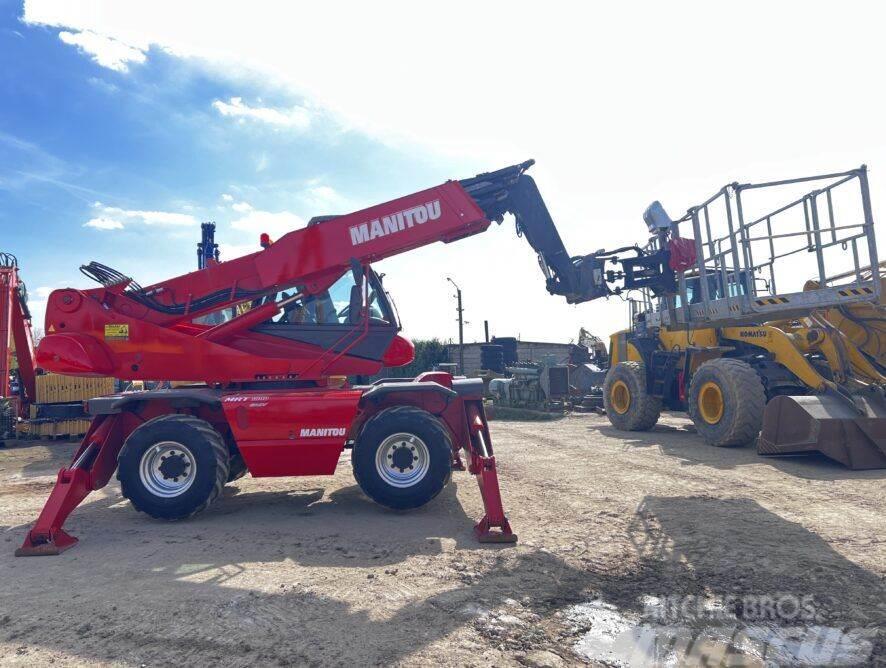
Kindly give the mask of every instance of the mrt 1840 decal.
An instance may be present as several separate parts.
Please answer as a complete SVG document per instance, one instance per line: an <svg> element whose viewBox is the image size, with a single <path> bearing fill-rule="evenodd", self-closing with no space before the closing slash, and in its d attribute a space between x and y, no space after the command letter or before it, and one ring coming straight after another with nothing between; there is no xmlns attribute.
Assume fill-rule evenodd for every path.
<svg viewBox="0 0 886 668"><path fill-rule="evenodd" d="M416 225L421 225L427 222L439 219L441 215L440 200L435 200L425 204L410 208L387 216L354 226L349 228L351 242L354 246L362 244L377 238L401 232Z"/></svg>

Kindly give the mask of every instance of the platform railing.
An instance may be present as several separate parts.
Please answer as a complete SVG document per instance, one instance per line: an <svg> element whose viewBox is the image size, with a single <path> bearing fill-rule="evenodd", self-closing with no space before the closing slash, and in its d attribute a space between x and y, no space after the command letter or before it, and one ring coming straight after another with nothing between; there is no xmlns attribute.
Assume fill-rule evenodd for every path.
<svg viewBox="0 0 886 668"><path fill-rule="evenodd" d="M686 214L671 224L671 235L678 238L684 230L693 237L697 259L695 266L678 276L678 295L656 299L645 293L640 300L645 304L656 303L649 311L650 316L669 326L692 328L758 322L765 319L797 316L814 309L861 301L877 301L880 291L880 275L866 166L849 171L760 183L730 183L701 203L689 208ZM773 199L779 198L787 187L808 183L818 186L761 215L747 216L746 201L751 191ZM851 252L852 270L837 274L825 252L837 246ZM817 279L817 285L794 291L784 289L783 273L786 269L795 274ZM802 253L814 255L814 264L808 267L790 266L786 260ZM849 204L852 211L840 210L834 203L839 195L842 204ZM801 223L795 230L790 226L792 221Z"/></svg>

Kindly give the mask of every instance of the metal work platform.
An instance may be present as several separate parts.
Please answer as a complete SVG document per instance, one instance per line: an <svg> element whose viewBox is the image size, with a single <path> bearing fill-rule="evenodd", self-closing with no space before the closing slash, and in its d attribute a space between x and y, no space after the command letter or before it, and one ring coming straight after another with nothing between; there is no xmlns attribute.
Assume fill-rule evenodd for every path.
<svg viewBox="0 0 886 668"><path fill-rule="evenodd" d="M697 258L694 266L679 275L678 294L657 298L646 290L632 306L633 314L645 313L647 324L689 329L742 325L798 317L817 309L864 301L877 301L880 293L880 275L866 166L849 171L761 183L730 183L700 204L689 208L683 217L670 223L671 237L692 236ZM648 251L658 250L661 234L651 241ZM815 188L797 196L811 184Z"/></svg>

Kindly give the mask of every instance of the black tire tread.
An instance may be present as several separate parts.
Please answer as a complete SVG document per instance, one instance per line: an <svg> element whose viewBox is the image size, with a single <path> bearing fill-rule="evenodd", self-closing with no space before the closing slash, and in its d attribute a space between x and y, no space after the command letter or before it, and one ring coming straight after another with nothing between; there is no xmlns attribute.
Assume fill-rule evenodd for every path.
<svg viewBox="0 0 886 668"><path fill-rule="evenodd" d="M662 403L660 398L649 396L646 391L646 378L645 367L642 362L634 361L625 361L617 364L610 369L604 381L604 406L611 423L617 428L629 431L649 431L657 424L662 410ZM609 401L611 384L619 379L624 380L633 379L628 388L632 391L631 404L628 413L620 415L611 408ZM635 406L639 406L639 410L632 410Z"/></svg>
<svg viewBox="0 0 886 668"><path fill-rule="evenodd" d="M361 435L378 422L387 419L391 416L406 417L412 416L413 418L427 420L429 428L436 432L446 445L450 454L452 450L452 443L448 429L443 424L439 418L420 408L409 405L402 405L388 408L378 412L365 422L360 431ZM359 446L360 439L358 435L351 458L353 475L360 488L366 492L365 479L362 478L354 453ZM436 497L451 480L451 466L448 471L443 486L427 499L426 503ZM390 505L375 497L371 497L376 502L391 508L400 509L396 506Z"/></svg>
<svg viewBox="0 0 886 668"><path fill-rule="evenodd" d="M765 388L759 375L748 363L741 360L728 358L717 358L703 363L696 371L690 384L689 393L688 412L696 428L708 444L718 447L732 447L745 445L755 440L761 429L766 400ZM728 427L726 431L715 438L704 437L709 433L707 425L698 413L695 386L696 380L703 369L716 369L716 378L724 387L728 384L733 395L737 398L736 410L737 418Z"/></svg>
<svg viewBox="0 0 886 668"><path fill-rule="evenodd" d="M170 521L176 521L186 519L205 510L220 494L228 478L230 470L228 449L221 436L208 422L189 414L167 414L155 417L140 425L137 430L161 421L183 423L196 430L204 436L211 446L216 462L216 477L213 487L205 500L186 515L173 518L154 515L147 510L140 507L128 492L125 478L121 479L118 468L117 477L121 484L122 495L127 498L136 510L150 515L155 518ZM125 451L127 444L125 443L118 457L118 461Z"/></svg>

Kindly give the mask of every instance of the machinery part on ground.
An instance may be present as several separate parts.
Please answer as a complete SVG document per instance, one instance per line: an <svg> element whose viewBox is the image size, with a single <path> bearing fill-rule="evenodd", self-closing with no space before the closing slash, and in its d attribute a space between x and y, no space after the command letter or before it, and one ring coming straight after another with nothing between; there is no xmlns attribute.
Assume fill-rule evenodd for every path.
<svg viewBox="0 0 886 668"><path fill-rule="evenodd" d="M588 363L594 364L603 369L607 368L609 356L604 341L586 329L582 327L579 332L577 348L587 351L586 358L579 360L570 360L571 364Z"/></svg>
<svg viewBox="0 0 886 668"><path fill-rule="evenodd" d="M644 364L633 361L625 361L612 366L606 376L603 388L604 404L607 416L616 428L628 431L647 431L652 429L659 419L662 403L660 397L650 396L646 388L646 376Z"/></svg>
<svg viewBox="0 0 886 668"><path fill-rule="evenodd" d="M229 453L223 439L210 423L189 414L165 414L149 420L131 432L120 451L117 476L120 481L123 496L128 499L135 509L157 519L181 520L205 510L219 495L229 476Z"/></svg>
<svg viewBox="0 0 886 668"><path fill-rule="evenodd" d="M652 235L646 254L668 252L670 268L676 273L674 289L648 285L632 303L631 329L611 335L610 353L613 365L626 361L643 362L646 392L660 399L665 410L689 411L701 436L712 445L734 445L753 441L762 426L758 447L760 454L789 454L818 451L853 468L886 465L886 418L884 361L871 354L878 343L876 332L886 326L880 303L882 289L866 171L863 167L846 172L757 184L730 184L674 222L659 204L645 216ZM783 289L791 283L775 272L782 259L802 252L815 260L819 278L798 292ZM764 189L776 194L779 188L814 182L816 189L773 210L749 214L748 193ZM838 250L853 270L828 278L825 249ZM716 236L715 205L725 212L725 236ZM855 213L848 223L838 222L840 201ZM680 224L690 225L694 239L680 233ZM608 410L613 425L619 420L617 413ZM797 231L785 226L800 222Z"/></svg>
<svg viewBox="0 0 886 668"><path fill-rule="evenodd" d="M519 361L518 356L518 339L515 337L500 337L494 336L491 343L500 347L502 352L503 364L504 367L515 365ZM483 366L482 368L494 369L490 367Z"/></svg>
<svg viewBox="0 0 886 668"><path fill-rule="evenodd" d="M740 359L718 358L702 363L694 373L689 386L687 402L688 411L697 431L707 444L720 447L742 446L754 441L760 432L766 400L765 390L758 374L750 365Z"/></svg>
<svg viewBox="0 0 886 668"><path fill-rule="evenodd" d="M16 407L11 400L5 399L0 399L0 444L6 439L15 437L16 417Z"/></svg>
<svg viewBox="0 0 886 668"><path fill-rule="evenodd" d="M540 411L552 410L563 411L571 394L569 369L567 365L541 362L520 362L512 366L506 367L504 371L508 377L490 379L488 385L490 395L497 405L513 408L522 408Z"/></svg>
<svg viewBox="0 0 886 668"><path fill-rule="evenodd" d="M363 492L379 504L395 509L410 509L422 506L439 494L451 478L453 445L445 426L433 415L422 409L411 406L396 406L379 412L366 422L355 442L351 457L354 477Z"/></svg>
<svg viewBox="0 0 886 668"><path fill-rule="evenodd" d="M480 346L481 368L499 373L504 373L505 367L504 352L502 346L495 344L486 344Z"/></svg>

